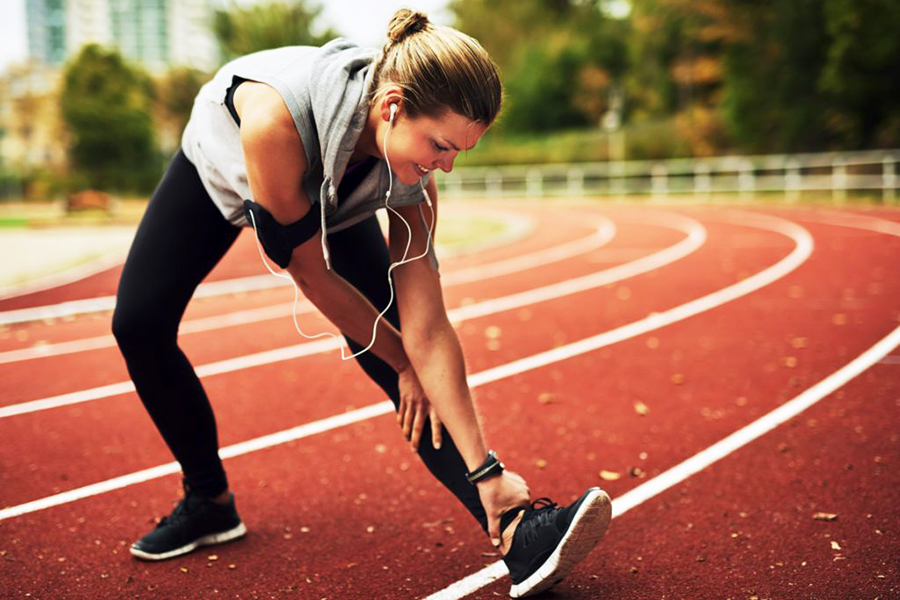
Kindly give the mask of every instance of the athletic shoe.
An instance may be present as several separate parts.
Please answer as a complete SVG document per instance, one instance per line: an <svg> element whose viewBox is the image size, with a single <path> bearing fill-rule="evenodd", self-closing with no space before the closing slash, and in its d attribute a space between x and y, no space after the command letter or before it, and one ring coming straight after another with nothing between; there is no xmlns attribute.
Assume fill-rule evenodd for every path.
<svg viewBox="0 0 900 600"><path fill-rule="evenodd" d="M603 536L611 519L611 501L606 492L596 487L588 490L578 500L568 507L560 508L548 498L539 498L527 509L514 534L510 550L504 558L512 580L510 594L511 598L519 598L543 592L561 581L590 552Z"/></svg>
<svg viewBox="0 0 900 600"><path fill-rule="evenodd" d="M131 554L140 559L157 561L183 555L201 546L220 543L236 539L245 535L246 529L236 511L233 493L226 504L219 504L192 492L185 485L185 496L169 516L163 518L155 529L133 544L130 549Z"/></svg>

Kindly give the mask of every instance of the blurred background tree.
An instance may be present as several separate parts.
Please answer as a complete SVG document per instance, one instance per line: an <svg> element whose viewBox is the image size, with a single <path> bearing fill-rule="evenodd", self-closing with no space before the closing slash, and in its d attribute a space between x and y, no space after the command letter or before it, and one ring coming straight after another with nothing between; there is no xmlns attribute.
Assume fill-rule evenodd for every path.
<svg viewBox="0 0 900 600"><path fill-rule="evenodd" d="M72 137L69 153L71 165L89 187L118 192L147 192L153 189L161 172L161 166L156 148L151 112L154 99L154 86L149 76L143 71L126 63L118 52L104 49L96 45L86 45L65 69L60 101L63 118Z"/></svg>
<svg viewBox="0 0 900 600"><path fill-rule="evenodd" d="M195 97L203 85L211 76L195 69L184 67L176 67L168 71L156 80L156 99L155 114L161 146L166 154L173 154L180 145L182 133L189 119Z"/></svg>
<svg viewBox="0 0 900 600"><path fill-rule="evenodd" d="M280 2L272 2L244 7L233 5L226 10L217 10L214 15L213 30L220 47L223 56L226 61L243 55L262 50L293 45L321 45L339 35L330 29L319 35L313 35L311 26L321 11L320 7L308 6L304 0L298 0L290 3Z"/></svg>

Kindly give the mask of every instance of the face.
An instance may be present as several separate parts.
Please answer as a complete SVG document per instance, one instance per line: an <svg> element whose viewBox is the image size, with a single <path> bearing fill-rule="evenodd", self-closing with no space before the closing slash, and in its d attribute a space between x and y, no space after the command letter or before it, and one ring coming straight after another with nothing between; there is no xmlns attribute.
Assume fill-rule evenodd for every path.
<svg viewBox="0 0 900 600"><path fill-rule="evenodd" d="M473 148L488 127L449 110L445 111L438 119L422 115L414 119L408 118L401 105L394 118L393 125L385 122L376 142L382 155L385 156L384 139L384 128L391 127L387 142L387 156L390 162L391 169L404 184L411 185L416 183L429 172L438 169L448 172L452 171L454 160L460 152Z"/></svg>

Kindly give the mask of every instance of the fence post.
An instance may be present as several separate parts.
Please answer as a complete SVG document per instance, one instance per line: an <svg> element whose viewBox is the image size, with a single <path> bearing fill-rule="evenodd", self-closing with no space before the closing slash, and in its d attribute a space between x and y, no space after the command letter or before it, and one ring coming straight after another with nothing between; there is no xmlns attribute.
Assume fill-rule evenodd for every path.
<svg viewBox="0 0 900 600"><path fill-rule="evenodd" d="M709 198L711 186L710 177L710 166L705 162L697 162L694 167L694 191L695 195L702 195L705 200Z"/></svg>
<svg viewBox="0 0 900 600"><path fill-rule="evenodd" d="M839 157L832 162L832 199L836 201L842 201L846 199L847 176L846 171L846 166Z"/></svg>
<svg viewBox="0 0 900 600"><path fill-rule="evenodd" d="M574 168L569 170L567 174L568 188L568 192L573 195L582 195L584 192L584 175L583 171L577 168Z"/></svg>
<svg viewBox="0 0 900 600"><path fill-rule="evenodd" d="M526 179L526 184L527 194L530 196L540 196L543 192L543 176L540 169L532 168L527 172Z"/></svg>
<svg viewBox="0 0 900 600"><path fill-rule="evenodd" d="M802 179L799 162L795 159L790 159L785 166L785 193L787 197L791 202L795 202L799 199L802 187Z"/></svg>
<svg viewBox="0 0 900 600"><path fill-rule="evenodd" d="M494 169L487 172L485 176L485 184L487 195L494 197L502 195L502 174L498 169Z"/></svg>
<svg viewBox="0 0 900 600"><path fill-rule="evenodd" d="M667 169L665 165L661 163L655 163L651 168L651 192L654 199L666 199L668 191L667 186Z"/></svg>
<svg viewBox="0 0 900 600"><path fill-rule="evenodd" d="M462 197L463 193L462 177L460 175L450 173L444 179L448 196Z"/></svg>
<svg viewBox="0 0 900 600"><path fill-rule="evenodd" d="M610 193L616 195L618 200L624 200L626 192L625 171L625 163L622 161L617 161L610 164L610 168L609 172L610 176Z"/></svg>
<svg viewBox="0 0 900 600"><path fill-rule="evenodd" d="M754 166L752 162L748 161L744 161L741 166L738 180L740 195L743 198L752 198L755 193L755 183Z"/></svg>
<svg viewBox="0 0 900 600"><path fill-rule="evenodd" d="M895 198L896 178L895 165L897 160L892 156L887 156L882 161L883 167L882 182L883 202L886 204L893 204Z"/></svg>

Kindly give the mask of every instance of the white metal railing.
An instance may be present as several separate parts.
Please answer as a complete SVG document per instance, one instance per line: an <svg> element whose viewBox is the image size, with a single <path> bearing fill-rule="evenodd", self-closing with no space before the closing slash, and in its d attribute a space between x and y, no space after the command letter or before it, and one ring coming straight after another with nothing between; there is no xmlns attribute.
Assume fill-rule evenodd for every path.
<svg viewBox="0 0 900 600"><path fill-rule="evenodd" d="M897 195L898 178L896 172L900 149L850 152L778 155L736 156L648 161L623 161L458 168L438 179L439 187L448 196L486 196L605 195L617 196L644 195L661 198L678 194L690 194L704 198L717 194L737 194L746 199L760 193L783 193L787 201L797 201L803 192L829 192L836 202L846 198L848 192L881 191L884 203L893 203Z"/></svg>

